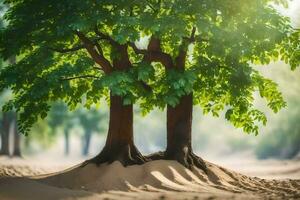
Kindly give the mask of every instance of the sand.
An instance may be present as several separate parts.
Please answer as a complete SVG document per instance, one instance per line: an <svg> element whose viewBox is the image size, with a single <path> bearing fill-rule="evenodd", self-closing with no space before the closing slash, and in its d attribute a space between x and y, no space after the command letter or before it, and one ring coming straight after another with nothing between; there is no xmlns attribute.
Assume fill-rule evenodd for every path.
<svg viewBox="0 0 300 200"><path fill-rule="evenodd" d="M39 175L31 174L28 167L26 175L34 175L25 177L12 177L19 176L26 167L21 165L19 167L15 164L0 170L0 200L20 199L31 200L48 200L58 199L62 200L73 199L78 199L82 200L91 199L153 199L300 199L300 180L269 180L251 177L240 174L208 162L208 172L206 175L202 170L195 168L188 170L175 161L166 161L162 160L149 162L143 165L136 165L127 167L123 167L119 162L97 166L93 164L89 164L83 167L78 165L66 170L56 173L52 173L45 175ZM35 173L44 173L38 168L34 168Z"/></svg>

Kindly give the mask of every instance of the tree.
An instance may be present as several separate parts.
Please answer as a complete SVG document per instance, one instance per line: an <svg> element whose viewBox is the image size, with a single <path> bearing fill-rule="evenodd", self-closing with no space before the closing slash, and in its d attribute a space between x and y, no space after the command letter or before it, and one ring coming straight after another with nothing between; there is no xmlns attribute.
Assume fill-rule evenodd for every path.
<svg viewBox="0 0 300 200"><path fill-rule="evenodd" d="M300 139L300 127L299 123L300 115L300 111L298 107L298 97L297 100L290 103L289 105L293 108L290 113L289 113L281 118L282 123L275 128L272 132L272 136L271 138L266 135L259 140L257 147L255 150L256 156L261 159L266 159L272 157L283 159L291 159L297 156L300 151L300 147L299 143Z"/></svg>
<svg viewBox="0 0 300 200"><path fill-rule="evenodd" d="M10 155L9 148L9 126L10 124L9 115L8 113L4 113L2 117L1 124L1 148L0 155L4 155L8 156Z"/></svg>
<svg viewBox="0 0 300 200"><path fill-rule="evenodd" d="M3 112L1 113L2 115L0 119L0 128L1 142L1 146L0 155L3 155L17 157L21 157L21 139L17 129L17 113L13 111L8 111L10 112ZM1 98L5 99L6 97L10 95L5 94L2 94ZM12 147L12 154L10 154L10 150ZM9 142L12 140L13 144Z"/></svg>
<svg viewBox="0 0 300 200"><path fill-rule="evenodd" d="M18 113L17 115L16 111L13 111L10 123L12 125L13 131L13 149L12 156L17 157L21 157L21 140L20 135L18 131L17 125ZM17 57L13 56L9 58L9 63L11 64L15 64L16 60L16 58Z"/></svg>
<svg viewBox="0 0 300 200"><path fill-rule="evenodd" d="M133 1L128 4L128 1L81 1L77 0L71 1L40 1L34 0L30 1L8 0L9 8L4 17L8 24L1 32L0 36L1 44L0 51L2 56L6 59L13 55L18 55L18 62L5 68L0 75L0 91L8 87L12 88L15 98L4 106L4 110L16 109L20 116L19 130L23 133L27 134L30 128L40 117L45 118L50 108L50 102L62 99L72 110L85 99L85 106L89 107L104 97L110 102L110 115L108 135L105 147L99 155L88 161L98 164L118 160L124 165L145 163L145 159L135 147L133 139L133 118L132 105L135 101L151 92L144 80L137 75L147 73L148 68L141 63L128 47L127 41L133 42L138 39L139 33L135 24L136 14L139 10L134 8L143 7L144 3L139 3L135 6Z"/></svg>
<svg viewBox="0 0 300 200"><path fill-rule="evenodd" d="M82 127L84 131L84 134L82 138L82 154L83 156L87 156L89 154L89 150L91 139L92 133L94 132L98 132L102 130L103 130L101 126L101 121L104 117L104 114L99 112L100 111L95 108L91 108L90 111L84 110L86 109L80 108L82 109L78 109L76 115L78 119L80 124Z"/></svg>
<svg viewBox="0 0 300 200"><path fill-rule="evenodd" d="M12 122L13 126L13 139L14 137L13 141L14 141L13 145L13 149L12 156L15 157L20 157L22 156L21 151L21 136L19 132L18 133L17 122L17 116L18 116L16 112L13 113L13 118Z"/></svg>
<svg viewBox="0 0 300 200"><path fill-rule="evenodd" d="M8 130L6 130L7 126L7 117L4 112L1 117L1 124L0 128L1 132L0 131L1 137L1 145L0 154L3 155L9 155L9 151L8 144L9 144L8 139ZM0 2L0 13L2 13L4 8L3 2L1 0ZM3 21L1 17L0 19L0 28L4 27L3 26ZM0 70L3 66L3 61L1 57L0 62Z"/></svg>
<svg viewBox="0 0 300 200"><path fill-rule="evenodd" d="M300 53L299 30L292 28L289 19L281 14L276 9L276 4L287 6L288 1L267 0L241 1L227 1L221 0L205 1L187 0L189 1L172 0L168 1L151 1L151 8L143 14L144 20L141 25L150 38L148 49L138 49L134 43L131 44L136 53L144 55L145 61L152 62L158 62L155 91L157 101L153 104L163 107L167 104L167 147L165 151L150 155L150 159L173 159L188 167L195 165L205 170L206 166L202 159L195 155L192 150L191 139L192 110L193 103L202 107L204 114L211 113L218 117L221 111L226 110L225 118L238 128L242 128L245 132L258 134L258 122L265 124L267 120L264 113L254 108L253 103L254 99L253 94L258 90L261 97L266 99L268 105L275 113L286 105L279 91L275 82L264 77L255 69L257 65L263 65L280 59L290 64L293 71L300 63ZM151 110L151 106L144 106L144 108Z"/></svg>
<svg viewBox="0 0 300 200"><path fill-rule="evenodd" d="M10 129L10 125L12 125L13 131L13 149L12 156L21 157L20 138L20 136L17 130L17 113L13 112L3 112L2 131L1 130L2 134L1 136L2 140L2 149L0 150L0 154L5 155L9 155L9 149L10 144L9 141ZM0 0L0 29L4 27L5 26L5 22L2 18L2 13L7 9L2 0ZM15 62L15 56L12 56L8 59L9 63L14 64ZM0 70L3 66L3 61L1 57L0 60Z"/></svg>
<svg viewBox="0 0 300 200"><path fill-rule="evenodd" d="M52 106L48 119L48 123L51 128L53 136L54 135L55 135L58 129L63 127L63 131L65 143L65 155L69 155L70 149L70 143L69 138L70 140L69 132L73 125L72 120L73 122L73 117L68 111L67 105L66 105L62 102L55 102Z"/></svg>
<svg viewBox="0 0 300 200"><path fill-rule="evenodd" d="M263 113L253 107L253 93L258 90L275 112L286 105L275 84L258 73L252 64L266 64L274 60L282 59L291 64L293 70L299 63L299 33L290 26L289 19L284 17L274 8L274 4L286 5L285 0L263 0L245 1L213 0L209 1L187 0L108 1L104 0L68 1L6 0L11 5L5 16L9 24L1 33L1 43L0 52L6 58L18 54L20 61L2 71L0 75L0 89L11 87L16 97L5 106L5 110L15 107L20 113L20 130L26 133L31 125L40 117L45 117L49 109L49 102L61 99L74 109L85 98L85 106L89 107L103 97L110 101L110 116L108 136L105 147L100 154L90 161L98 164L118 160L124 165L145 163L146 159L140 154L133 142L133 119L132 104L139 101L145 112L156 106L163 108L167 105L167 150L163 153L154 155L150 158L174 159L188 167L195 165L205 170L205 163L193 153L191 145L191 127L193 102L200 105L206 113L210 112L217 116L220 111L226 109L225 117L237 127L243 128L247 132L258 133L257 122L267 123ZM150 38L146 48L141 50L136 43L144 36Z"/></svg>

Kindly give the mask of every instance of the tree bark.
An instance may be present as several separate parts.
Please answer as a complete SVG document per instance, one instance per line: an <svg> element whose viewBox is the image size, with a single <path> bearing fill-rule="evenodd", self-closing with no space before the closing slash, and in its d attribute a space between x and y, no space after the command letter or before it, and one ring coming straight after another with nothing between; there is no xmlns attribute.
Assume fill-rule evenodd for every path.
<svg viewBox="0 0 300 200"><path fill-rule="evenodd" d="M20 141L21 137L20 139L20 133L18 132L17 121L17 113L14 112L13 115L13 127L14 143L13 152L12 156L19 157L21 157L21 152Z"/></svg>
<svg viewBox="0 0 300 200"><path fill-rule="evenodd" d="M68 156L70 152L70 141L69 134L69 130L65 128L64 130L64 134L65 146L65 155Z"/></svg>
<svg viewBox="0 0 300 200"><path fill-rule="evenodd" d="M104 163L111 163L115 161L119 161L125 166L137 164L143 164L146 160L134 145L133 134L133 105L123 105L123 98L119 96L110 96L110 111L109 128L106 143L102 151L95 157L86 163L92 162L98 165Z"/></svg>
<svg viewBox="0 0 300 200"><path fill-rule="evenodd" d="M83 156L87 156L89 154L89 150L91 138L92 133L90 132L92 131L85 131L83 138L83 143L82 154Z"/></svg>
<svg viewBox="0 0 300 200"><path fill-rule="evenodd" d="M171 160L175 160L182 164L186 167L191 169L192 166L195 166L206 171L206 165L204 161L193 153L191 139L192 141L192 137L191 133L192 129L192 122L193 100L193 94L189 94L181 97L179 104L174 107L167 105L167 147L165 152L159 152L151 155L148 157L152 160L161 159Z"/></svg>
<svg viewBox="0 0 300 200"><path fill-rule="evenodd" d="M9 113L5 112L7 113L3 113L2 127L1 134L1 148L0 155L5 155L9 156L10 152L9 151L9 136L10 120Z"/></svg>

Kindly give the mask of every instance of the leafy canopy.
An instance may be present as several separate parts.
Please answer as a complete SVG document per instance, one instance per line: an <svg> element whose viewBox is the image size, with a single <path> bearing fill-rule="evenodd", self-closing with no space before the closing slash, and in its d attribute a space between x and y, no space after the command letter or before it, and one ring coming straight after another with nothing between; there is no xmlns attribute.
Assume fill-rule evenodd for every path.
<svg viewBox="0 0 300 200"><path fill-rule="evenodd" d="M63 100L70 107L74 109L78 103L83 103L88 108L94 103L98 103L102 97L108 98L109 94L123 96L124 103L129 104L147 93L141 81L147 79L148 67L139 62L138 56L134 55L127 47L126 42L138 40L139 32L135 22L136 16L132 16L133 8L133 0L129 5L127 1L90 0L84 1L75 0L71 1L61 1L57 0L45 1L31 0L27 1L15 0L5 0L9 8L4 17L8 24L0 33L0 53L5 59L18 55L18 62L1 71L0 80L0 90L10 87L14 94L14 99L6 104L4 111L15 107L20 115L20 128L23 133L27 133L32 124L37 121L38 117L45 118L50 108L50 102L59 100ZM143 7L138 2L136 6Z"/></svg>
<svg viewBox="0 0 300 200"><path fill-rule="evenodd" d="M10 87L14 94L14 99L6 104L5 110L15 107L20 114L20 130L26 133L39 116L45 117L50 108L49 102L61 99L74 109L79 102L89 107L104 97L108 99L109 94L122 96L126 105L139 100L146 113L155 106L163 107L167 104L173 106L177 104L181 96L194 92L194 104L199 104L206 113L211 112L217 116L221 110L226 110L225 117L237 127L242 127L244 131L258 133L257 121L266 123L265 115L253 107L253 95L257 90L266 99L270 108L276 112L286 105L274 82L264 77L255 69L254 65L264 65L277 60L285 60L294 70L299 64L300 51L299 32L291 27L289 19L283 16L274 8L276 4L287 5L286 0L255 0L251 1L239 0L234 1L224 0L147 0L143 1L127 0L77 0L67 1L51 0L47 1L29 0L5 0L9 8L4 17L8 24L0 33L0 53L6 59L14 55L18 55L18 62L5 68L0 75L0 90ZM146 49L138 49L136 42L146 38L150 38ZM145 84L153 89L150 94L145 89Z"/></svg>
<svg viewBox="0 0 300 200"><path fill-rule="evenodd" d="M180 97L193 91L195 104L199 104L205 114L210 112L215 116L219 116L220 111L226 110L225 118L231 122L235 127L242 128L245 132L258 134L258 122L265 124L267 120L264 113L254 108L254 94L258 91L261 97L266 99L268 105L274 112L278 112L286 104L275 82L262 76L255 67L259 65L266 65L278 60L282 60L289 64L293 71L300 63L300 31L291 27L289 19L281 14L275 8L277 4L287 6L288 1L257 0L249 1L239 0L235 1L223 0L202 1L192 0L183 1L175 0L171 1L160 1L154 5L153 9L143 15L145 24L143 24L144 31L159 39L159 44L162 52L168 54L164 59L171 59L171 66L162 63L167 70L159 69L156 75L156 82L154 88L156 93L154 103L162 108L166 104L174 106L180 101ZM152 105L145 101L146 112L152 109Z"/></svg>

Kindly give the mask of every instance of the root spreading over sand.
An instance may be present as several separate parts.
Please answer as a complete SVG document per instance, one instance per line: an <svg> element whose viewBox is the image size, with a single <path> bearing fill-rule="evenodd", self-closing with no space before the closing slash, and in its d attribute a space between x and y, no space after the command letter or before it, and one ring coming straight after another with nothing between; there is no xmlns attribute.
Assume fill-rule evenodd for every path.
<svg viewBox="0 0 300 200"><path fill-rule="evenodd" d="M83 167L79 166L57 173L41 176L17 178L4 178L0 179L0 199L106 199L209 199L300 199L300 180L268 180L248 177L207 162L208 170L207 174L197 168L190 170L184 167L175 161L169 161L162 160L145 163L147 164L124 167L119 162L115 162L109 165L104 164L99 167L93 164L88 164Z"/></svg>

